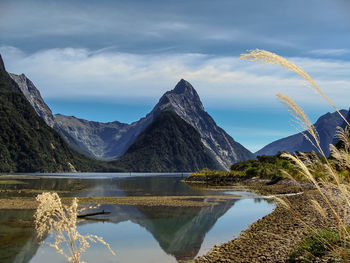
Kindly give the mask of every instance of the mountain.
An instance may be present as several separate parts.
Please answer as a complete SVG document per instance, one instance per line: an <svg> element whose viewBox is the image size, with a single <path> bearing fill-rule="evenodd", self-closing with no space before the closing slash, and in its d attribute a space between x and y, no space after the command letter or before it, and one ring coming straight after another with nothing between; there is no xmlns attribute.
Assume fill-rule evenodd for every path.
<svg viewBox="0 0 350 263"><path fill-rule="evenodd" d="M197 93L190 83L184 80L180 81L173 90L166 92L159 101L152 111L138 121L128 124L117 122L104 123L88 121L71 116L67 116L59 114L54 115L42 105L46 105L39 93L34 90L31 81L19 81L21 78L12 73L13 80L29 85L30 86L19 85L23 92L27 97L29 101L37 111L38 115L43 117L49 125L59 132L72 148L82 153L101 160L111 160L120 158L126 152L130 146L138 137L154 120L159 113L165 110L173 111L185 121L194 127L201 136L201 140L207 151L215 160L219 164L221 169L229 169L230 165L235 162L254 158L254 155L240 144L234 141L224 130L217 126L215 122L205 110ZM53 126L51 120L54 120Z"/></svg>
<svg viewBox="0 0 350 263"><path fill-rule="evenodd" d="M140 120L139 122L130 125L116 121L107 123L95 122L77 118L73 116L67 116L60 114L53 115L51 110L43 100L39 91L29 79L24 74L18 75L10 73L11 78L17 83L22 92L40 117L42 117L48 125L56 130L74 150L94 158L104 160L110 160L118 158L125 152L130 144L145 127L143 127L144 121Z"/></svg>
<svg viewBox="0 0 350 263"><path fill-rule="evenodd" d="M201 140L201 137L197 130L178 116L174 111L161 111L154 120L138 137L131 145L126 152L117 163L118 166L122 167L126 170L137 172L186 172L197 171L205 168L216 169L220 167L216 161L208 154L206 149Z"/></svg>
<svg viewBox="0 0 350 263"><path fill-rule="evenodd" d="M335 137L334 136L332 143L334 145L338 148L343 148L344 146L343 142L339 141L339 138ZM347 114L348 115L343 115L347 121L348 122L350 123L350 108ZM346 122L344 121L341 122L343 123L339 126L344 129L348 126Z"/></svg>
<svg viewBox="0 0 350 263"><path fill-rule="evenodd" d="M34 85L31 80L28 79L24 74L18 75L10 73L8 73L13 80L17 83L20 89L26 98L30 103L33 107L39 116L44 119L44 120L48 126L53 127L54 123L54 119L52 113L50 109L43 100L39 91Z"/></svg>
<svg viewBox="0 0 350 263"><path fill-rule="evenodd" d="M73 116L66 116L61 114L57 114L53 116L55 122L53 128L60 133L73 149L97 159L106 160L111 159L115 159L121 156L126 147L124 143L127 133L130 129L130 125L122 123L116 121L107 123L95 122L77 118Z"/></svg>
<svg viewBox="0 0 350 263"><path fill-rule="evenodd" d="M208 151L220 165L224 169L229 169L230 165L236 162L256 158L252 153L237 142L222 129L216 125L215 121L212 118L204 109L203 105L196 91L189 82L182 79L178 83L173 90L166 92L161 98L155 108L156 109L168 109L173 111L179 115L184 120L195 128L201 136L201 140Z"/></svg>
<svg viewBox="0 0 350 263"><path fill-rule="evenodd" d="M0 55L0 152L0 172L54 172L65 171L70 172L78 170L83 171L99 169L103 169L102 163L82 155L71 150L67 144L58 133L46 124L43 118L40 118L20 89L16 82L12 79L6 71ZM28 86L28 94L34 94L36 89L32 89ZM41 108L36 108L40 113ZM24 79L20 78L21 82Z"/></svg>
<svg viewBox="0 0 350 263"><path fill-rule="evenodd" d="M264 147L260 150L255 153L257 155L275 155L279 151L285 151L291 153L298 151L303 152L307 152L316 151L313 145L306 139L302 133L298 133L288 137L280 139L269 144ZM329 113L329 112L318 119L314 125L319 135L320 139L320 144L324 152L328 156L329 154L329 144L333 143L334 137L336 131L336 127L343 124L343 120L337 112ZM348 113L348 110L339 110L345 117Z"/></svg>
<svg viewBox="0 0 350 263"><path fill-rule="evenodd" d="M131 221L136 223L148 230L158 242L163 251L175 257L178 262L186 262L196 257L202 245L206 235L213 227L218 220L231 208L232 208L238 200L228 200L211 207L194 207L190 208L176 207L163 208L147 207L138 207L138 208L146 218L142 220L136 219L131 219ZM158 209L157 214L158 218L154 218L154 209ZM168 214L177 215L172 218ZM165 213L166 209L169 212Z"/></svg>

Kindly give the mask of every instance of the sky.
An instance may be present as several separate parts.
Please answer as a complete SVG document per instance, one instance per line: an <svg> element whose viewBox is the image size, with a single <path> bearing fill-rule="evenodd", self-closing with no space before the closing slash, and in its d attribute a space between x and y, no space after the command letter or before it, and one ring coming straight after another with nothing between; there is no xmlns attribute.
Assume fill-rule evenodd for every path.
<svg viewBox="0 0 350 263"><path fill-rule="evenodd" d="M320 115L334 111L318 94L304 86L300 77L280 67L239 60L239 55L255 48L271 51L285 57L307 71L319 86L338 108L348 109L350 105L350 14L350 0L219 0L180 0L176 1L160 0L102 0L98 1L84 0L37 1L33 0L0 0L0 51L8 71L17 74L24 73L39 89L42 96L54 113L60 113L90 120L106 122L115 120L130 123L139 119L149 112L165 92L172 89L182 77L193 85L201 98L205 108L215 121L237 141L254 152L271 142L297 132L297 128L287 109L274 96L280 92L293 98L315 122Z"/></svg>

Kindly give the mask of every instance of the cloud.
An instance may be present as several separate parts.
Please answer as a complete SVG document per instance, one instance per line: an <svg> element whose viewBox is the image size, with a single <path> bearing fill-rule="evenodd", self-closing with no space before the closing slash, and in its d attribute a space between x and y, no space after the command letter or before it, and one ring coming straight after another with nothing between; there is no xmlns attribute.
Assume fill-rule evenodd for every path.
<svg viewBox="0 0 350 263"><path fill-rule="evenodd" d="M88 99L95 98L113 100L142 100L151 104L157 101L164 92L173 88L181 78L187 79L197 90L205 104L211 107L280 107L274 95L280 91L290 96L303 105L327 105L324 101L312 91L302 86L300 77L277 66L239 61L237 57L222 57L203 54L188 53L182 54L157 54L149 55L118 52L108 49L95 51L87 49L68 48L60 49L50 49L28 54L19 49L10 46L0 47L7 70L14 73L25 73L39 89L45 98L65 98ZM350 62L305 58L289 58L294 62L304 68L315 80L323 90L340 108L349 106L350 86Z"/></svg>
<svg viewBox="0 0 350 263"><path fill-rule="evenodd" d="M0 19L1 45L15 45L20 48L29 51L37 51L48 48L81 47L91 49L99 49L109 46L118 46L119 51L135 53L143 53L171 51L179 53L233 54L237 55L243 50L256 47L265 49L282 51L284 55L297 55L304 54L311 45L317 54L324 54L325 50L334 50L326 56L333 54L338 57L341 50L346 49L350 39L348 26L349 18L346 8L339 3L348 1L344 0L305 1L301 0L276 2L275 0L228 1L224 0L219 3L208 0L202 0L199 5L196 1L179 0L175 2L158 0L146 1L117 1L103 0L99 1L67 0L56 1L32 0L2 0L0 4ZM314 10L311 17L309 10Z"/></svg>
<svg viewBox="0 0 350 263"><path fill-rule="evenodd" d="M350 54L350 49L315 49L317 50L312 50L308 52L311 54L325 56L342 56Z"/></svg>

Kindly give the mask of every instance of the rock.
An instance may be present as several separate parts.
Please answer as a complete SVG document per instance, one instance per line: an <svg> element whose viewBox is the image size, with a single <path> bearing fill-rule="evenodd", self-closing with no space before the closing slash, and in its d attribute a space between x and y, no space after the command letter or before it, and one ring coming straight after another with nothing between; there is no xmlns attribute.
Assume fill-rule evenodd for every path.
<svg viewBox="0 0 350 263"><path fill-rule="evenodd" d="M24 74L18 75L11 73L9 73L10 77L17 83L20 89L26 98L30 103L35 110L38 115L45 120L46 124L52 128L54 124L54 119L51 110L43 100L39 91L34 85L31 80L28 79Z"/></svg>

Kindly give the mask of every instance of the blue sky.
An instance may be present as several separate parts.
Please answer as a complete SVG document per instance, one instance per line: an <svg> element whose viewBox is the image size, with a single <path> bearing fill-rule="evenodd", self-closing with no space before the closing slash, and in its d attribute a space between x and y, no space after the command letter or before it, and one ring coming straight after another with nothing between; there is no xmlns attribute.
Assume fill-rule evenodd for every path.
<svg viewBox="0 0 350 263"><path fill-rule="evenodd" d="M191 1L187 0L169 1L165 0L65 1L1 0L0 5L0 51L9 72L26 74L38 88L54 113L61 113L91 120L133 122L148 113L164 92L173 88L181 78L188 80L198 92L206 109L222 127L236 140L254 152L273 140L292 134L296 131L289 113L275 98L276 92L282 92L296 100L315 121L319 115L333 110L320 97L303 86L299 77L276 66L257 64L237 60L240 54L255 48L266 49L286 57L306 70L339 108L349 108L350 82L350 1L346 0L281 0Z"/></svg>

